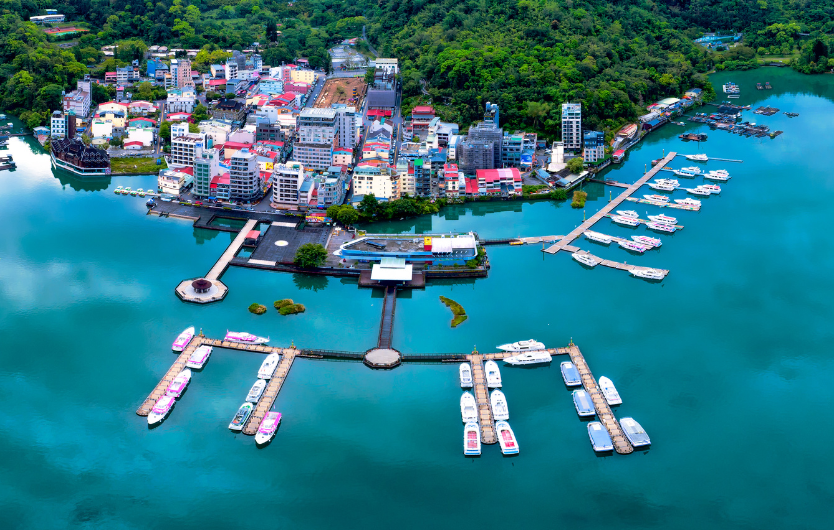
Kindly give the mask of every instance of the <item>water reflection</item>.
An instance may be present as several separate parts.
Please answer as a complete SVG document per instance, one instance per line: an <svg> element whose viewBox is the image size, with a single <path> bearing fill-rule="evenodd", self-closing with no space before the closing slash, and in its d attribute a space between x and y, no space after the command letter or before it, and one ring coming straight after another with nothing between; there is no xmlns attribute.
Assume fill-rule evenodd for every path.
<svg viewBox="0 0 834 530"><path fill-rule="evenodd" d="M329 282L328 276L300 274L293 274L293 282L298 289L311 290L315 292L326 289Z"/></svg>
<svg viewBox="0 0 834 530"><path fill-rule="evenodd" d="M111 177L80 177L70 172L60 169L53 169L53 173L63 187L67 186L76 191L102 191L107 189L111 183Z"/></svg>

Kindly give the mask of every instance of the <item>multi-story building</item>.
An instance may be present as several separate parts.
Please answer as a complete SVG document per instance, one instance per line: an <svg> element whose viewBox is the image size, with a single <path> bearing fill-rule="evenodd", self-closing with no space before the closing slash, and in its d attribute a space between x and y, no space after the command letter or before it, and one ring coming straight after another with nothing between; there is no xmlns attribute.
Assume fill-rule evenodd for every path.
<svg viewBox="0 0 834 530"><path fill-rule="evenodd" d="M313 70L305 69L292 69L290 72L290 81L297 83L304 83L312 85L316 83L317 75Z"/></svg>
<svg viewBox="0 0 834 530"><path fill-rule="evenodd" d="M414 160L412 165L413 169L413 176L415 187L415 193L419 196L431 196L431 166L430 162L421 158L419 158Z"/></svg>
<svg viewBox="0 0 834 530"><path fill-rule="evenodd" d="M263 183L260 176L260 170L258 164L258 155L254 152L247 149L242 149L231 157L229 164L230 186L230 198L233 200L238 200L250 202L261 198L265 192Z"/></svg>
<svg viewBox="0 0 834 530"><path fill-rule="evenodd" d="M373 194L377 199L386 200L395 200L399 198L400 189L398 175L387 166L377 165L369 165L360 163L354 170L353 181L353 186L354 190L353 197L353 202L359 202L364 195Z"/></svg>
<svg viewBox="0 0 834 530"><path fill-rule="evenodd" d="M110 163L109 156L106 151L91 146L87 146L79 140L64 138L51 142L51 158L53 166L84 176L101 176L110 174Z"/></svg>
<svg viewBox="0 0 834 530"><path fill-rule="evenodd" d="M398 64L398 59L394 58L377 58L375 61L375 68L382 70L390 74L395 74L399 73Z"/></svg>
<svg viewBox="0 0 834 530"><path fill-rule="evenodd" d="M351 149L343 147L336 147L333 149L332 160L332 165L343 165L348 166L352 165L353 161L353 152Z"/></svg>
<svg viewBox="0 0 834 530"><path fill-rule="evenodd" d="M187 87L183 88L174 88L167 91L167 107L169 113L177 113L179 112L192 113L196 105L196 98L194 90L192 87Z"/></svg>
<svg viewBox="0 0 834 530"><path fill-rule="evenodd" d="M212 111L212 116L217 119L228 120L226 121L242 123L245 119L246 115L246 110L243 104L233 99L224 99L226 98L218 100Z"/></svg>
<svg viewBox="0 0 834 530"><path fill-rule="evenodd" d="M605 155L604 147L605 149L604 132L598 131L587 131L584 135L584 141L583 160L587 163L594 163L604 159Z"/></svg>
<svg viewBox="0 0 834 530"><path fill-rule="evenodd" d="M337 136L338 127L335 109L320 109L304 108L297 121L298 125L298 140L293 147L293 159L309 169L326 170L332 163L332 152Z"/></svg>
<svg viewBox="0 0 834 530"><path fill-rule="evenodd" d="M177 135L174 134L174 127L172 127L171 167L191 167L193 165L197 150L206 147L206 135L201 133L189 133Z"/></svg>
<svg viewBox="0 0 834 530"><path fill-rule="evenodd" d="M357 113L355 107L351 107L341 104L335 104L331 107L336 111L336 122L337 140L336 145L340 147L352 149L358 144L359 136L359 131L362 121L361 114Z"/></svg>
<svg viewBox="0 0 834 530"><path fill-rule="evenodd" d="M193 87L194 85L192 78L191 62L186 59L171 59L170 72L172 81L178 88Z"/></svg>
<svg viewBox="0 0 834 530"><path fill-rule="evenodd" d="M225 76L226 80L234 79L238 77L238 73L239 69L238 63L235 57L227 59L225 67Z"/></svg>
<svg viewBox="0 0 834 530"><path fill-rule="evenodd" d="M421 131L427 132L431 122L435 117L435 112L432 106L417 106L412 109L411 120L415 133Z"/></svg>
<svg viewBox="0 0 834 530"><path fill-rule="evenodd" d="M476 169L489 169L501 167L502 163L501 154L503 138L503 130L491 121L485 121L474 124L470 128L466 138L471 141L483 141L492 143L492 150L493 158L492 165L475 168ZM469 171L464 169L465 172Z"/></svg>
<svg viewBox="0 0 834 530"><path fill-rule="evenodd" d="M456 157L460 171L469 174L474 174L477 169L494 169L494 142L483 140L474 140L466 139L458 142Z"/></svg>
<svg viewBox="0 0 834 530"><path fill-rule="evenodd" d="M286 140L286 136L284 131L278 123L270 123L266 121L259 121L256 123L255 138L256 141L275 141L282 142Z"/></svg>
<svg viewBox="0 0 834 530"><path fill-rule="evenodd" d="M274 95L279 95L284 93L284 84L283 80L276 79L272 78L262 78L258 85L258 92L263 94Z"/></svg>
<svg viewBox="0 0 834 530"><path fill-rule="evenodd" d="M194 185L193 192L195 196L202 197L207 197L212 196L211 185L213 177L220 175L220 155L217 149L209 149L201 148L196 152L193 167Z"/></svg>
<svg viewBox="0 0 834 530"><path fill-rule="evenodd" d="M581 111L581 103L564 103L562 106L562 141L565 149L579 150L582 146Z"/></svg>
<svg viewBox="0 0 834 530"><path fill-rule="evenodd" d="M50 121L50 135L52 139L59 139L67 137L67 116L60 111L57 110L52 113Z"/></svg>
<svg viewBox="0 0 834 530"><path fill-rule="evenodd" d="M272 182L273 186L273 195L272 202L279 205L296 206L299 202L299 190L304 178L304 168L300 163L294 162L290 162L286 164L278 164L274 165L273 170Z"/></svg>
<svg viewBox="0 0 834 530"><path fill-rule="evenodd" d="M86 118L90 110L92 99L92 82L89 75L85 75L83 80L77 81L77 89L63 96L63 110L65 114L73 111L76 117Z"/></svg>
<svg viewBox="0 0 834 530"><path fill-rule="evenodd" d="M326 174L317 178L318 182L317 195L317 207L322 208L326 208L332 205L339 205L343 203L346 195L348 178L347 173L347 168L342 166L333 166L328 169Z"/></svg>
<svg viewBox="0 0 834 530"><path fill-rule="evenodd" d="M232 130L232 126L231 123L218 120L206 120L199 123L198 126L200 132L205 134L207 138L212 140L213 144L221 144L226 142Z"/></svg>
<svg viewBox="0 0 834 530"><path fill-rule="evenodd" d="M447 197L457 197L459 194L459 171L457 165L453 164L445 164L442 171L442 183Z"/></svg>

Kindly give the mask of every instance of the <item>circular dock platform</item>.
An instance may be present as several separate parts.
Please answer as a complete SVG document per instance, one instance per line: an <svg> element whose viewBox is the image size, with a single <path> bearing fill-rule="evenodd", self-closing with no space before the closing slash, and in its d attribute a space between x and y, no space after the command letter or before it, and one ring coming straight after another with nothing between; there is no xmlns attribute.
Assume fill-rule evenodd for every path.
<svg viewBox="0 0 834 530"><path fill-rule="evenodd" d="M228 292L227 286L218 280L213 280L209 281L204 278L199 278L182 281L175 290L178 297L183 301L202 304L223 300Z"/></svg>
<svg viewBox="0 0 834 530"><path fill-rule="evenodd" d="M402 355L397 350L388 348L373 348L365 353L363 361L368 367L379 369L391 369L401 364Z"/></svg>

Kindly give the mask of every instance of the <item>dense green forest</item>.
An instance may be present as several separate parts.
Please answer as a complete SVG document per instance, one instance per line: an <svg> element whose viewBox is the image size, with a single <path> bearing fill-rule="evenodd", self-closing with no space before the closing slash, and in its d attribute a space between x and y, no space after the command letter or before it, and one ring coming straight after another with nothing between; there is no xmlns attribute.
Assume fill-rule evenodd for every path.
<svg viewBox="0 0 834 530"><path fill-rule="evenodd" d="M343 38L359 36L366 25L370 42L382 55L400 58L404 93L409 104L430 98L445 118L466 126L480 117L486 100L500 104L503 127L534 129L552 138L558 137L561 102L583 102L586 126L611 130L637 116L648 103L663 96L678 95L691 86L709 89L707 71L757 67L760 59L781 58L807 74L834 68L829 34L834 28L834 4L828 0L430 0L298 0L291 2L272 0L167 0L139 2L124 0L0 0L0 83L0 106L5 109L26 109L27 124L43 122L59 100L60 92L89 70L96 74L141 57L149 45L155 44L202 49L195 65L199 71L225 57L224 48L244 49L259 41L265 64L278 64L306 56L313 67L329 68L327 48ZM38 28L22 20L42 12L42 7L52 7L67 15L67 20L90 28L90 33L74 39L68 49L60 49ZM705 31L744 31L744 44L718 53L692 43ZM118 43L117 56L104 61L100 46Z"/></svg>

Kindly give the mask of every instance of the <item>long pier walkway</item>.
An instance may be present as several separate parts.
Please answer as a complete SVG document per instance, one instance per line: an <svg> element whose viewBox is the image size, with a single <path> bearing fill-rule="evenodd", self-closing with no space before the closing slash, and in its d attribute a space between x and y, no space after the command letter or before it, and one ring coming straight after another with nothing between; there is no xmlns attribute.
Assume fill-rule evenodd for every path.
<svg viewBox="0 0 834 530"><path fill-rule="evenodd" d="M391 348L392 342L393 323L396 304L396 286L386 286L385 292L377 347L380 348Z"/></svg>
<svg viewBox="0 0 834 530"><path fill-rule="evenodd" d="M220 257L205 277L208 280L213 281L218 279L229 265L231 261L240 249L247 235L254 227L258 221L254 219L249 219L232 242Z"/></svg>
<svg viewBox="0 0 834 530"><path fill-rule="evenodd" d="M154 389L135 413L140 416L148 416L158 400L166 394L167 389L171 383L182 370L186 368L186 362L195 349L203 343L203 338L195 336L184 349Z"/></svg>
<svg viewBox="0 0 834 530"><path fill-rule="evenodd" d="M610 407L604 397L579 348L573 344L567 349L573 362L580 374L583 386L591 397L599 419L608 431L613 443L616 452L620 454L629 454L633 452L633 448L623 432Z"/></svg>
<svg viewBox="0 0 834 530"><path fill-rule="evenodd" d="M497 439L494 421L486 379L483 361L483 355L475 353L468 356L472 369L475 396L478 408L479 421L481 432L481 440L483 444L493 444L497 443Z"/></svg>
<svg viewBox="0 0 834 530"><path fill-rule="evenodd" d="M298 350L294 348L284 348L286 349L273 348L277 351L281 353L281 359L272 377L269 381L265 390L252 413L247 423L242 432L248 435L255 435L263 419L270 410L274 403L292 366Z"/></svg>
<svg viewBox="0 0 834 530"><path fill-rule="evenodd" d="M558 242L544 251L554 255L561 250L571 250L565 247L567 247L584 232L589 229L595 224L620 205L625 199L633 194L641 187L650 180L668 163L675 158L677 152L670 152L666 157L648 171L644 176L639 179L601 209Z"/></svg>

